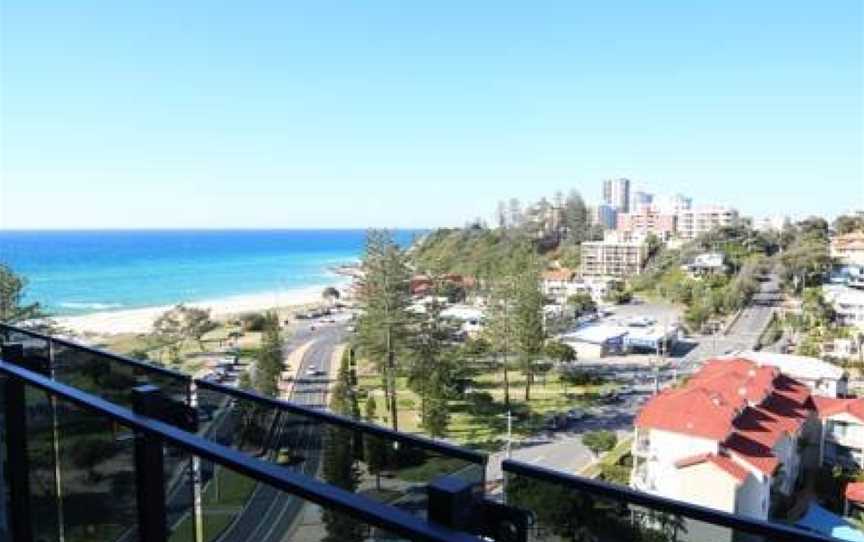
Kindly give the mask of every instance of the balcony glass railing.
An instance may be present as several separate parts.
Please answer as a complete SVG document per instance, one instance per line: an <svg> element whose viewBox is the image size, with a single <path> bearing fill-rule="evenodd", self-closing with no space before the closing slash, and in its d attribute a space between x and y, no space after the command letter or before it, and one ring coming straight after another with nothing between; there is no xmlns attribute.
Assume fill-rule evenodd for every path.
<svg viewBox="0 0 864 542"><path fill-rule="evenodd" d="M480 492L485 479L486 455L446 444L391 431L384 428L287 402L263 398L252 393L205 381L196 381L199 410L205 413L207 422L201 424L200 433L204 437L265 460L282 464L295 471L422 515L426 508L425 488L431 481L443 475L454 475L472 482ZM356 470L351 479L347 479L340 463L355 464Z"/></svg>
<svg viewBox="0 0 864 542"><path fill-rule="evenodd" d="M527 464L509 460L504 462L505 482L505 496L507 504L526 511L534 518L528 529L527 541L561 542L588 540L595 542L631 542L660 541L716 542L745 540L749 542L796 542L827 541L832 539L783 525L747 518L681 502L662 498L593 480L572 476Z"/></svg>
<svg viewBox="0 0 864 542"><path fill-rule="evenodd" d="M715 540L815 541L829 539L782 525L732 515L512 461L505 461L505 504L484 497L485 456L447 444L399 433L293 403L263 398L249 392L200 381L88 347L0 326L5 346L0 368L0 438L8 467L0 471L0 540L13 540L10 529L26 524L30 535L25 541L169 540L175 542L282 540L289 534L299 540L355 541L376 540L480 540L466 533L483 533L484 540L504 542L590 540L594 541ZM142 410L143 383L166 389L158 405L195 405L200 422L186 427L162 408L158 414ZM150 531L155 516L164 527L163 537Z"/></svg>
<svg viewBox="0 0 864 542"><path fill-rule="evenodd" d="M4 540L90 542L280 541L291 535L295 540L324 541L405 540L478 542L475 537L440 526L330 484L325 484L178 429L149 415L151 406L163 404L156 388L140 387L135 390L132 410L57 382L5 360L0 361L0 415L5 421L2 434L9 478L2 480L9 506L0 510L0 536ZM202 473L202 488L197 507L188 466L207 462L216 467Z"/></svg>

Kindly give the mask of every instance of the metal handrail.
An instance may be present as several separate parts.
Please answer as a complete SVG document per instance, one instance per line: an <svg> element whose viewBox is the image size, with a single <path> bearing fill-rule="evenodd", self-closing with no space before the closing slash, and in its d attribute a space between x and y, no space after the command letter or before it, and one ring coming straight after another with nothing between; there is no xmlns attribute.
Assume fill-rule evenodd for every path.
<svg viewBox="0 0 864 542"><path fill-rule="evenodd" d="M118 362L141 370L158 372L166 376L180 380L187 384L194 382L197 388L210 390L309 417L351 429L357 430L411 446L454 457L483 466L487 464L488 456L483 453L416 435L401 433L385 427L341 416L328 412L299 405L288 401L269 398L253 392L242 390L200 379L194 379L186 374L69 340L56 337L6 324L0 323L0 329L28 335L32 337L66 346L111 359Z"/></svg>
<svg viewBox="0 0 864 542"><path fill-rule="evenodd" d="M415 447L454 457L483 466L487 463L488 458L486 454L441 441L437 441L411 434L399 432L379 425L335 414L331 412L305 407L288 401L261 396L255 393L199 379L194 380L198 389L204 388L226 394L236 398L254 401L287 411L317 419L323 422L374 435Z"/></svg>
<svg viewBox="0 0 864 542"><path fill-rule="evenodd" d="M126 356L80 343L73 340L53 336L31 330L21 328L7 324L0 323L0 330L4 330L16 333L20 333L43 340L112 359L126 365L146 371L151 371L160 373L165 376L182 380L188 383L193 379L187 374L153 364L148 363Z"/></svg>
<svg viewBox="0 0 864 542"><path fill-rule="evenodd" d="M261 482L324 507L337 510L364 522L409 539L427 542L479 542L478 538L463 532L455 531L433 523L423 521L397 508L374 501L338 487L295 473L278 465L251 457L241 452L178 429L173 426L136 413L112 403L13 364L0 360L0 373L18 380L112 420L135 431L158 438L192 455L196 455Z"/></svg>
<svg viewBox="0 0 864 542"><path fill-rule="evenodd" d="M616 501L635 505L745 532L749 534L764 536L773 542L836 542L836 539L817 533L763 520L733 514L702 506L638 491L622 486L585 478L514 460L503 460L502 469L504 473L510 473L561 486L595 496L605 497Z"/></svg>

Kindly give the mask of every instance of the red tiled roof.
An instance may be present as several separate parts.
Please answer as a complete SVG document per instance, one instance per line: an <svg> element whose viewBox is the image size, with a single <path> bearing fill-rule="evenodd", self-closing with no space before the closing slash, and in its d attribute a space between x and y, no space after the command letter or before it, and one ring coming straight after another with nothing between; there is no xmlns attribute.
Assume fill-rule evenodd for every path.
<svg viewBox="0 0 864 542"><path fill-rule="evenodd" d="M702 388L684 389L664 391L653 397L640 411L635 421L636 427L647 427L709 438L721 441L732 429L732 420L739 405L728 403L721 395Z"/></svg>
<svg viewBox="0 0 864 542"><path fill-rule="evenodd" d="M676 461L675 466L680 469L707 462L711 463L732 476L740 482L743 482L748 476L748 471L726 456L709 453L703 453Z"/></svg>
<svg viewBox="0 0 864 542"><path fill-rule="evenodd" d="M846 485L845 491L845 496L847 500L859 503L864 503L864 482L851 482Z"/></svg>
<svg viewBox="0 0 864 542"><path fill-rule="evenodd" d="M542 273L543 280L554 281L571 281L577 275L576 271L568 268L561 268L557 269L547 270Z"/></svg>
<svg viewBox="0 0 864 542"><path fill-rule="evenodd" d="M779 462L771 449L786 435L795 435L816 407L808 389L804 384L780 373L776 367L765 365L760 367L748 360L735 358L707 361L696 375L682 388L661 393L652 398L639 413L635 423L637 427L658 429L715 440L734 457L768 475L774 474ZM859 405L864 417L864 400Z"/></svg>
<svg viewBox="0 0 864 542"><path fill-rule="evenodd" d="M832 415L842 413L847 413L864 422L864 398L842 398L812 397L820 418L824 419Z"/></svg>
<svg viewBox="0 0 864 542"><path fill-rule="evenodd" d="M779 464L779 461L770 448L739 433L733 433L724 443L724 447L731 455L752 466L767 475L772 475L776 470Z"/></svg>

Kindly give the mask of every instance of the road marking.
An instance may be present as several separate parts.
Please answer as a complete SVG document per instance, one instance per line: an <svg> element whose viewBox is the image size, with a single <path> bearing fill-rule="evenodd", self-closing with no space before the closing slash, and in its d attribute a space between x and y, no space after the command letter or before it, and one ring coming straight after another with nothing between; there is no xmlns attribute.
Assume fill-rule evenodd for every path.
<svg viewBox="0 0 864 542"><path fill-rule="evenodd" d="M294 384L299 376L299 372L304 358L309 349L319 340L317 338L306 342L294 349L285 356L283 360L282 374L288 373L292 378L292 383L290 388L281 388L280 399L290 399L293 392Z"/></svg>

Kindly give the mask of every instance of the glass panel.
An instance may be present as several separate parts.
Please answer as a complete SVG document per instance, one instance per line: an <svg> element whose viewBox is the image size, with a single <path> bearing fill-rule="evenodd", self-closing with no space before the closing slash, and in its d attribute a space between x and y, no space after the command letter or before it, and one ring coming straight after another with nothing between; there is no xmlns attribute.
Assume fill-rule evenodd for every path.
<svg viewBox="0 0 864 542"><path fill-rule="evenodd" d="M276 462L301 473L364 495L375 500L396 505L423 517L426 510L425 485L442 475L457 475L476 484L481 492L485 475L485 465L401 442L383 435L330 422L323 418L282 410L275 406L241 397L232 397L223 391L199 385L198 392L199 410L204 421L199 428L202 436L269 461Z"/></svg>
<svg viewBox="0 0 864 542"><path fill-rule="evenodd" d="M104 540L120 540L130 542L138 539L134 458L134 440L132 432L102 416L83 410L68 402L58 401L57 407L59 423L60 451L60 486L63 499L63 526L66 542L96 542Z"/></svg>
<svg viewBox="0 0 864 542"><path fill-rule="evenodd" d="M169 533L169 542L195 542L195 523L194 506L193 469L192 455L174 446L166 445L164 458L165 466L166 522Z"/></svg>
<svg viewBox="0 0 864 542"><path fill-rule="evenodd" d="M5 443L6 433L5 395L5 383L6 377L0 375L0 540L10 540L11 538L8 511L7 507L9 500L9 491L7 482L5 478L6 472L6 447ZM0 329L0 338L4 332Z"/></svg>
<svg viewBox="0 0 864 542"><path fill-rule="evenodd" d="M55 411L53 402L46 393L28 386L25 390L25 397L27 412L27 453L29 461L32 523L35 539L49 541L59 540L60 512L58 498L56 471L55 438L54 440Z"/></svg>
<svg viewBox="0 0 864 542"><path fill-rule="evenodd" d="M54 379L131 409L132 403L132 388L144 384L157 385L165 396L188 405L188 392L190 381L184 377L163 372L145 365L134 365L112 357L72 345L54 342Z"/></svg>
<svg viewBox="0 0 864 542"><path fill-rule="evenodd" d="M529 532L528 541L561 542L579 540L590 540L596 542L633 542L688 541L692 542L739 541L755 542L762 541L764 537L686 517L636 505L614 498L601 496L563 484L557 484L507 472L505 493L507 504L531 512L535 521Z"/></svg>
<svg viewBox="0 0 864 542"><path fill-rule="evenodd" d="M217 467L214 473L211 469L203 489L202 510L204 541L209 542L216 540L235 542L279 542L287 539L308 542L359 542L369 540L402 540L400 538L346 515L322 508L301 498L275 489L229 469Z"/></svg>
<svg viewBox="0 0 864 542"><path fill-rule="evenodd" d="M49 341L22 331L8 329L5 334L5 343L19 343L23 345L24 349L24 355L26 359L36 359L43 360L47 362L50 358L50 350Z"/></svg>

